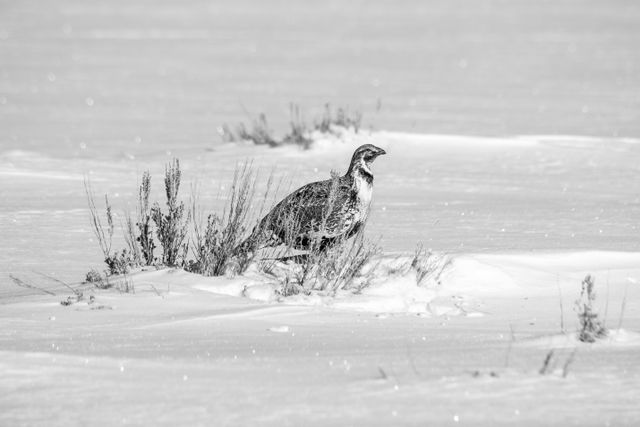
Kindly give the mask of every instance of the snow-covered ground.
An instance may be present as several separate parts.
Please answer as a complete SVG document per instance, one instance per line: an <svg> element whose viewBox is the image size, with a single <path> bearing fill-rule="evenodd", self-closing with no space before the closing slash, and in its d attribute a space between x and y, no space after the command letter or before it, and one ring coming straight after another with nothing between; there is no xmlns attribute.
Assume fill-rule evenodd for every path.
<svg viewBox="0 0 640 427"><path fill-rule="evenodd" d="M328 176L329 169L343 170L355 145L372 141L389 152L374 164L375 192L368 234L383 235L379 266L370 286L361 292L280 298L272 281L251 272L235 278L208 278L173 270L148 271L130 276L136 294L86 289L83 300L67 307L59 304L73 293L35 271L76 283L90 267L101 268L99 252L89 229L82 184L83 174L90 176L96 193L108 192L117 211L133 206L139 172L151 167L158 200L163 194L159 184L166 152L149 159L64 160L18 151L4 152L0 174L20 178L8 191L3 234L11 250L4 250L0 344L2 425L156 424L277 425L501 424L514 423L632 425L640 419L635 403L640 396L640 253L634 250L639 239L637 142L569 137L483 138L417 135L378 132L321 140L309 152L290 147L271 149L232 143L183 155L185 184L197 182L203 206L219 210L236 164L250 158L266 174L271 168L293 186ZM612 332L604 341L589 345L576 341L577 316L573 308L585 274L596 276L597 310ZM452 260L438 281L416 285L415 271L396 267L407 260L420 240ZM11 273L56 295L16 287L7 279ZM42 192L44 203L25 200L22 193ZM549 351L554 350L548 374L538 373Z"/></svg>
<svg viewBox="0 0 640 427"><path fill-rule="evenodd" d="M95 1L0 2L0 425L503 425L639 425L640 419L640 183L638 11L634 2L558 1L541 4L522 1L417 1L403 9L383 2L213 2L142 1L108 5ZM161 202L164 165L176 156L182 161L184 201L194 192L205 211L221 211L236 165L249 160L265 179L271 172L281 184L279 194L346 168L354 147L371 142L388 151L374 163L375 187L367 234L384 248L370 286L360 291L280 298L272 281L253 271L238 277L207 278L175 270L145 271L130 276L136 293L123 294L83 286L83 299L68 306L59 304L74 294L55 279L77 286L90 268L103 269L101 253L90 229L83 180L88 177L97 196L108 193L119 221L126 210L132 211L142 171L152 172L152 198ZM319 139L310 151L220 143L217 127L265 110L279 133L286 128L288 101L300 102L310 123L326 101L362 108L367 126L360 133ZM594 345L577 342L574 305L586 274L596 276L596 309L611 333ZM403 267L419 242L451 261L438 280L416 284L415 271ZM10 274L42 289L17 287ZM114 249L124 244L116 231ZM550 365L540 373L551 349Z"/></svg>

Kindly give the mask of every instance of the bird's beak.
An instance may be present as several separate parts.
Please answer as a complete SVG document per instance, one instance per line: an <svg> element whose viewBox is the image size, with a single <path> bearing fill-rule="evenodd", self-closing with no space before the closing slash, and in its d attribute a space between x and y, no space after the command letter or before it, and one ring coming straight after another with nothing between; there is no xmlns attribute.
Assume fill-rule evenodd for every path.
<svg viewBox="0 0 640 427"><path fill-rule="evenodd" d="M378 148L378 150L376 154L376 156L385 155L386 153L386 151L384 149Z"/></svg>

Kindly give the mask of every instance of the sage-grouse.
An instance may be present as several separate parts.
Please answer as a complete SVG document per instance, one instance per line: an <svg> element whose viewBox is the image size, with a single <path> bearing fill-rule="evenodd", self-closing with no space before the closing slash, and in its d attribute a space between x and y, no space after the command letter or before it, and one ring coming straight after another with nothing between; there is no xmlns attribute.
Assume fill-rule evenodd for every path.
<svg viewBox="0 0 640 427"><path fill-rule="evenodd" d="M366 143L355 150L348 169L345 175L322 181L310 183L294 191L277 204L259 223L248 240L253 240L255 249L277 246L284 244L299 250L316 250L323 251L339 241L353 236L365 222L368 215L372 196L373 177L371 164L377 157L386 153L383 149Z"/></svg>

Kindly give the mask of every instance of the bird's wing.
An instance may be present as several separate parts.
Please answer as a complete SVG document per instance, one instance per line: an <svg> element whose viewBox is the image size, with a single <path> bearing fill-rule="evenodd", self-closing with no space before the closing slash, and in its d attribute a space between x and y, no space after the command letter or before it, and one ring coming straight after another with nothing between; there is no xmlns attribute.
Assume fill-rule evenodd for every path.
<svg viewBox="0 0 640 427"><path fill-rule="evenodd" d="M340 234L342 227L340 223L351 197L351 188L349 184L340 182L334 188L332 179L308 184L295 191L286 197L266 216L270 218L268 221L273 228L280 229L294 221L299 228L298 233L303 234L320 231L326 228Z"/></svg>

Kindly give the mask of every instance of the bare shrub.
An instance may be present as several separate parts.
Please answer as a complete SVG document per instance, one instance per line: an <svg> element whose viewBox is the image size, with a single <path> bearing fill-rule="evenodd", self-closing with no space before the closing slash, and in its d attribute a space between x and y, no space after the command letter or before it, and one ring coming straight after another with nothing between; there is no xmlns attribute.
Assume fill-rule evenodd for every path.
<svg viewBox="0 0 640 427"><path fill-rule="evenodd" d="M148 266L153 264L155 260L154 257L155 244L153 238L151 226L151 209L149 199L151 188L151 177L149 171L145 171L143 174L138 196L137 219L138 235L136 239L141 249L141 254L145 264Z"/></svg>
<svg viewBox="0 0 640 427"><path fill-rule="evenodd" d="M258 243L257 238L249 238L243 242L242 238L251 228L253 224L249 215L255 198L257 175L252 169L252 163L246 163L236 167L228 201L221 216L214 213L208 216L204 227L200 225L198 221L194 221L194 237L195 247L193 251L195 259L189 266L189 270L207 276L217 276L225 274L231 268L235 274L245 271L252 259ZM263 210L270 191L273 175L268 179L260 213ZM194 203L193 212L198 211L198 207Z"/></svg>
<svg viewBox="0 0 640 427"><path fill-rule="evenodd" d="M136 228L132 217L130 212L125 212L125 221L121 226L123 230L124 239L127 246L127 249L130 255L132 265L138 266L142 265L142 254L138 242L136 234Z"/></svg>
<svg viewBox="0 0 640 427"><path fill-rule="evenodd" d="M356 237L350 239L337 242L332 246L323 250L315 248L306 253L282 258L274 262L265 261L262 265L262 271L276 279L280 288L278 292L284 297L301 293L308 294L314 291L320 291L332 295L341 290L351 289L357 292L370 285L375 267L370 265L376 255L380 253L380 249L378 245L364 238L364 233L359 231Z"/></svg>
<svg viewBox="0 0 640 427"><path fill-rule="evenodd" d="M179 266L181 253L183 254L182 261L186 251L185 242L190 217L189 213L185 214L184 203L178 201L178 196L181 179L181 173L178 159L174 159L172 163L166 166L165 173L165 186L167 210L165 215L157 202L151 209L151 217L156 225L156 231L158 239L162 246L162 263L167 266L172 267Z"/></svg>
<svg viewBox="0 0 640 427"><path fill-rule="evenodd" d="M286 144L298 145L304 149L309 149L314 142L310 135L310 127L304 122L298 105L291 102L289 106L290 116L290 131L282 138L275 138L268 124L266 116L263 112L256 118L251 120L251 124L248 128L244 123L239 123L234 130L226 123L219 128L218 132L224 142L251 141L257 145L267 145L271 147L277 147ZM358 110L351 110L347 107L340 107L333 111L331 105L326 103L322 117L313 126L314 130L321 133L329 133L339 135L343 129L352 130L357 133L361 128L363 114Z"/></svg>
<svg viewBox="0 0 640 427"><path fill-rule="evenodd" d="M114 282L113 287L122 293L131 293L135 294L135 285L133 279L126 274L123 274Z"/></svg>
<svg viewBox="0 0 640 427"><path fill-rule="evenodd" d="M251 133L244 136L248 139L252 141L257 145L264 145L275 146L279 145L277 141L273 138L272 132L268 125L265 113L261 113L258 118L253 120Z"/></svg>
<svg viewBox="0 0 640 427"><path fill-rule="evenodd" d="M593 304L596 298L594 287L595 285L595 280L591 275L587 275L582 282L580 297L575 303L575 307L578 317L579 322L578 339L583 342L592 343L599 339L607 336L608 332L601 321L598 319L598 315L593 308Z"/></svg>
<svg viewBox="0 0 640 427"><path fill-rule="evenodd" d="M95 269L91 269L85 276L85 283L91 284L95 286L96 288L101 289L106 289L112 286L111 285L106 277L103 277L102 274Z"/></svg>
<svg viewBox="0 0 640 427"><path fill-rule="evenodd" d="M425 279L430 279L437 284L441 284L441 277L443 273L452 263L451 259L445 254L435 254L430 250L425 249L422 243L419 243L416 248L413 259L410 264L411 269L415 270L416 274L416 282L418 286L422 286Z"/></svg>
<svg viewBox="0 0 640 427"><path fill-rule="evenodd" d="M291 130L283 139L281 143L297 145L305 149L309 149L313 141L308 135L309 134L306 123L302 119L299 106L293 103L290 103L290 124Z"/></svg>
<svg viewBox="0 0 640 427"><path fill-rule="evenodd" d="M361 127L362 119L362 112L358 110L350 111L348 107L339 107L334 114L332 110L331 106L328 102L325 106L324 113L320 121L315 124L315 129L323 133L331 133L335 132L336 128L353 129L353 131L357 133Z"/></svg>
<svg viewBox="0 0 640 427"><path fill-rule="evenodd" d="M105 260L108 268L109 274L116 275L128 273L136 265L130 253L127 249L122 249L122 252L114 252L108 256Z"/></svg>
<svg viewBox="0 0 640 427"><path fill-rule="evenodd" d="M220 127L218 129L218 133L219 133L221 137L223 142L236 142L239 138L236 134L227 123L225 123Z"/></svg>

